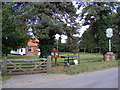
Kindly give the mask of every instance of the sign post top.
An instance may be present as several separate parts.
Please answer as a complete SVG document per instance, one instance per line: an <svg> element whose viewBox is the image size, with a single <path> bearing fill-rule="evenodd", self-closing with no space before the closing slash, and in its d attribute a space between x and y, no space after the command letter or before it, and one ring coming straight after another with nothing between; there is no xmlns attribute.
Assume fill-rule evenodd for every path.
<svg viewBox="0 0 120 90"><path fill-rule="evenodd" d="M113 36L113 32L112 28L108 28L106 31L106 35L109 39L110 38Z"/></svg>

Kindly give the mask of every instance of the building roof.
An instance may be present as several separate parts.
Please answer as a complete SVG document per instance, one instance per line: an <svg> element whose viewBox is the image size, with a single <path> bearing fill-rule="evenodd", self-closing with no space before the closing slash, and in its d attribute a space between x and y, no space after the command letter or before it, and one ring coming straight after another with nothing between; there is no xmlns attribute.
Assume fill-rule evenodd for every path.
<svg viewBox="0 0 120 90"><path fill-rule="evenodd" d="M28 44L26 45L29 46L38 46L39 39L38 41L38 39L32 39L34 40L29 40Z"/></svg>

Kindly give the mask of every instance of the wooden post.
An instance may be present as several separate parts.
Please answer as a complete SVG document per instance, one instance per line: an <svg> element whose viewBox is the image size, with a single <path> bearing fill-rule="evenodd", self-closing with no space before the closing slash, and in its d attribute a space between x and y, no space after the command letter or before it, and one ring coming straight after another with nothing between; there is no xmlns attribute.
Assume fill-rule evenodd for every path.
<svg viewBox="0 0 120 90"><path fill-rule="evenodd" d="M51 62L52 64L51 60L51 56L49 55L47 58L47 71L50 71L51 69Z"/></svg>
<svg viewBox="0 0 120 90"><path fill-rule="evenodd" d="M78 64L80 64L80 56L78 52Z"/></svg>
<svg viewBox="0 0 120 90"><path fill-rule="evenodd" d="M3 60L2 73L2 75L6 75L7 73L7 57L4 57Z"/></svg>
<svg viewBox="0 0 120 90"><path fill-rule="evenodd" d="M57 65L57 58L55 58L55 65Z"/></svg>
<svg viewBox="0 0 120 90"><path fill-rule="evenodd" d="M1 79L2 67L2 58L0 56L0 81L3 79Z"/></svg>

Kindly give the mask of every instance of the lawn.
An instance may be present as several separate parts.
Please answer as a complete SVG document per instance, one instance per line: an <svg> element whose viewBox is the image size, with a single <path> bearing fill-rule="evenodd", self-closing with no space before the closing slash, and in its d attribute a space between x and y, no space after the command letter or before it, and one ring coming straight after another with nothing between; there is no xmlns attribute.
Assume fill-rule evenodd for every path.
<svg viewBox="0 0 120 90"><path fill-rule="evenodd" d="M7 58L12 59L30 59L39 58L39 56L37 55L13 55L9 54Z"/></svg>
<svg viewBox="0 0 120 90"><path fill-rule="evenodd" d="M77 56L81 56L78 58L76 58L76 57L72 59L82 60L86 60L97 59L103 59L103 55L98 53L80 53L76 54L70 53L60 53L60 56L69 56L67 55L71 56L75 56L73 55ZM57 59L58 65L62 65L62 62L64 62L64 58L59 58ZM52 62L54 65L54 61L55 61L53 58Z"/></svg>
<svg viewBox="0 0 120 90"><path fill-rule="evenodd" d="M72 55L86 55L87 57L86 58L83 56L81 57L82 61L84 59L86 59L91 56L92 55L93 55L92 58L97 58L95 57L103 58L103 55L102 55L98 53L81 53L75 54L67 52L64 52L60 53L60 56L66 56L70 55L68 56ZM12 59L10 58L14 59L18 58L17 59L19 58L21 59L24 58L22 59L26 58L24 59L29 59L33 58L31 59L35 58L39 58L39 56L37 55L13 55L9 54L7 58Z"/></svg>

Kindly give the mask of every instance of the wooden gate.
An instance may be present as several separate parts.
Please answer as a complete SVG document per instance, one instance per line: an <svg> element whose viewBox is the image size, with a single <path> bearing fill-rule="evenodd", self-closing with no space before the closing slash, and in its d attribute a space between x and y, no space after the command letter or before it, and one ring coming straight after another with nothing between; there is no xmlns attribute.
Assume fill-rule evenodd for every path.
<svg viewBox="0 0 120 90"><path fill-rule="evenodd" d="M43 73L47 72L47 69L48 71L51 67L51 62L50 61L52 60L47 60L51 58L41 58L39 59L6 59L6 68L7 66L6 70L4 69L5 70L7 74L26 74L30 73L28 74L33 73L38 73L43 72L41 73L45 72Z"/></svg>

